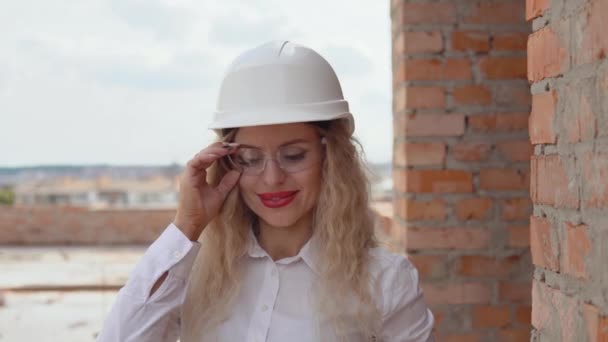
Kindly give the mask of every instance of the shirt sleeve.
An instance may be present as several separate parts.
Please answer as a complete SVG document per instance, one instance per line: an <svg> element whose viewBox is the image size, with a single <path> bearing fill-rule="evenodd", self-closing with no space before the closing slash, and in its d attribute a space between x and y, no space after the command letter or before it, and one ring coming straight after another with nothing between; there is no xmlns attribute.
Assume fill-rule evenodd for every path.
<svg viewBox="0 0 608 342"><path fill-rule="evenodd" d="M419 285L419 277L417 269L413 266L407 258L403 256L399 256L393 266L387 272L384 280L383 293L384 301L382 328L382 337L380 340L386 342L433 342L432 330L434 323L434 317L432 313L428 308L423 296L423 292Z"/></svg>
<svg viewBox="0 0 608 342"><path fill-rule="evenodd" d="M158 239L153 242L136 265L125 285L121 288L97 338L98 342L134 341L159 342L174 342L178 339L179 331L180 309L186 294L186 282L197 254L200 248L200 243L190 241L175 225L170 224L163 232ZM158 279L168 270L168 275L160 287L150 296L151 289Z"/></svg>

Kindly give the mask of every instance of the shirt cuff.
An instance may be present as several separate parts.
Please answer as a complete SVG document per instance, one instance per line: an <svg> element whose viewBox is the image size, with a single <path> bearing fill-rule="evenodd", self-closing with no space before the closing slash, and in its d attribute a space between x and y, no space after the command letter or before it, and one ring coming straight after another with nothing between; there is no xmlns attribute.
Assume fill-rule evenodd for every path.
<svg viewBox="0 0 608 342"><path fill-rule="evenodd" d="M171 223L167 227L162 233L149 247L136 265L127 282L126 287L139 295L146 299L152 285L167 271L174 277L185 281L188 277L201 245L198 241L190 241L181 230Z"/></svg>

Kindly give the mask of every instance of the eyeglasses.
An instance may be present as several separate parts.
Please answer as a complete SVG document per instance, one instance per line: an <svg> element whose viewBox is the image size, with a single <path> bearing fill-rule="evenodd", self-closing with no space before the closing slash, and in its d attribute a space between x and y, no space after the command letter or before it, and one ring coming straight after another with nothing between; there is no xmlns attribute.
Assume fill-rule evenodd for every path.
<svg viewBox="0 0 608 342"><path fill-rule="evenodd" d="M222 159L223 166L228 169L234 169L240 172L244 175L260 175L264 171L268 161L274 160L282 170L288 173L295 173L309 168L321 162L322 158L322 145L326 144L324 138L318 143L299 143L283 146L276 150L274 158L267 156L261 149L247 146L238 146L235 152L228 155Z"/></svg>

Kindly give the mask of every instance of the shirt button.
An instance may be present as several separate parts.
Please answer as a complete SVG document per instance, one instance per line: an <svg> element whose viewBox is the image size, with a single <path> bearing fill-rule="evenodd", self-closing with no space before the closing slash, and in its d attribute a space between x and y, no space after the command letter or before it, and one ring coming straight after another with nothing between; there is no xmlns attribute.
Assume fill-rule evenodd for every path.
<svg viewBox="0 0 608 342"><path fill-rule="evenodd" d="M276 276L277 274L277 270L276 269L272 269L271 274L272 276Z"/></svg>
<svg viewBox="0 0 608 342"><path fill-rule="evenodd" d="M180 258L182 255L183 254L179 251L174 251L173 254L174 259L176 259L176 260Z"/></svg>
<svg viewBox="0 0 608 342"><path fill-rule="evenodd" d="M264 312L268 310L268 306L267 305L263 305L261 308L261 311Z"/></svg>

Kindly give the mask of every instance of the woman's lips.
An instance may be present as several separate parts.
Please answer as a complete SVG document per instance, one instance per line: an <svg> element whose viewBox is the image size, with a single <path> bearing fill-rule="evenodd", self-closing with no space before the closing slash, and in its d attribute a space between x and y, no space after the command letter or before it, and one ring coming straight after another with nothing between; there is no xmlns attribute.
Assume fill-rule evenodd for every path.
<svg viewBox="0 0 608 342"><path fill-rule="evenodd" d="M264 205L269 208L279 208L287 205L291 203L296 196L299 191L284 191L286 192L266 193L258 194L259 197Z"/></svg>

